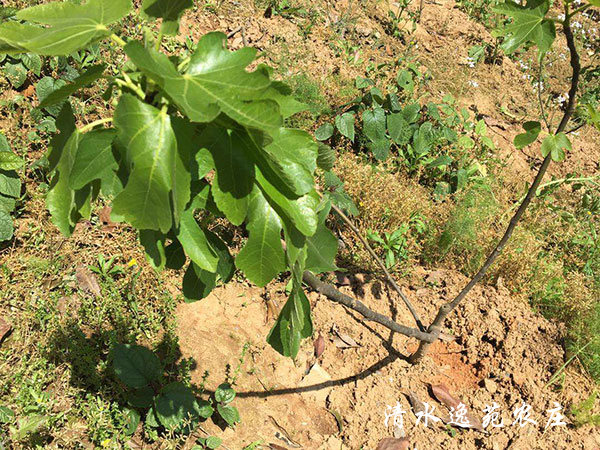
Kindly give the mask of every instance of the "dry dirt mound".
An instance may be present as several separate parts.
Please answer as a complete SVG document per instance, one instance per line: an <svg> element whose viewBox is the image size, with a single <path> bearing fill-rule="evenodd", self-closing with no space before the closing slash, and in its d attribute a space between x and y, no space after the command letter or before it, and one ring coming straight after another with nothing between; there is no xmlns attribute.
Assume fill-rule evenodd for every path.
<svg viewBox="0 0 600 450"><path fill-rule="evenodd" d="M309 294L313 310L315 334L325 337L325 349L316 366L305 376L313 354L312 341L305 341L295 362L279 355L264 341L274 319L268 316L265 297L282 305L285 300L284 284L273 286L270 291L231 284L217 290L203 301L180 306L178 310L178 332L183 356L195 358L197 365L191 380L211 391L237 368L245 344L248 348L237 379L238 397L235 401L243 420L236 430L222 430L212 423L205 423L205 430L223 437L228 448L237 449L257 440L294 449L294 443L308 449L374 449L380 440L393 434L392 428L384 425L386 407L399 402L407 412L404 417L404 430L413 448L472 449L600 449L600 435L589 426L576 429L571 426L544 429L554 402L559 402L566 411L572 403L583 401L593 388L590 382L573 370L568 370L565 384L560 392L544 386L565 360L560 344L562 331L555 325L536 315L525 302L511 298L503 287L476 287L448 323L455 337L436 344L430 356L419 366L410 366L404 359L415 347L415 342L391 333L377 324L362 321L354 314L314 293ZM417 424L404 393L412 390L423 401L435 406L438 413L447 409L429 396L428 383L443 383L481 419L485 405L499 403L506 427L494 429L488 434L472 430L450 431L442 427L427 429ZM462 275L447 271L426 272L417 272L404 288L417 303L424 316L431 320L438 303L456 294L466 280ZM398 322L411 323L401 304L378 281L341 288L360 298L373 309L395 317ZM513 425L512 411L523 403L530 404L536 425ZM344 346L338 335L347 340L349 336L359 347Z"/></svg>

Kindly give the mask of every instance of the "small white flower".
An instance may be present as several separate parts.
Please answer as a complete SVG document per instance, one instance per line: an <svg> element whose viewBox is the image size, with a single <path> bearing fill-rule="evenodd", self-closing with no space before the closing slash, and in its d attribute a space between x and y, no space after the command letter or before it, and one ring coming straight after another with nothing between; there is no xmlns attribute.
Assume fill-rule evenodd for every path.
<svg viewBox="0 0 600 450"><path fill-rule="evenodd" d="M479 87L479 85L477 81L473 80L469 80L468 83L471 86L475 88Z"/></svg>
<svg viewBox="0 0 600 450"><path fill-rule="evenodd" d="M565 15L563 14L559 14L557 18L559 19L557 20L564 21L565 19Z"/></svg>
<svg viewBox="0 0 600 450"><path fill-rule="evenodd" d="M566 94L562 94L558 96L555 100L558 104L562 105L564 103L568 100L568 93Z"/></svg>

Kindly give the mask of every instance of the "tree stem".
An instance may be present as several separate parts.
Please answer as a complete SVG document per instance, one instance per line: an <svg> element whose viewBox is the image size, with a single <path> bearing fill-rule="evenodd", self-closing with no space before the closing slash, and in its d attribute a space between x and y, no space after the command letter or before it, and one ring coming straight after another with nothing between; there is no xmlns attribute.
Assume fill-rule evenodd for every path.
<svg viewBox="0 0 600 450"><path fill-rule="evenodd" d="M406 336L415 338L423 342L434 342L438 336L431 333L424 332L418 329L407 327L396 322L384 315L373 311L361 302L339 291L329 284L321 281L308 270L303 273L303 281L312 288L326 297L331 300L339 303L359 313L368 320L376 322L384 326L392 331L400 333Z"/></svg>
<svg viewBox="0 0 600 450"><path fill-rule="evenodd" d="M362 235L358 229L346 215L342 210L332 203L331 207L345 222L365 247L369 253L377 263L384 273L388 281L399 295L412 315L420 331L425 331L425 328L418 314L407 297L403 293L400 288L394 280L383 262L374 251L367 241Z"/></svg>
<svg viewBox="0 0 600 450"><path fill-rule="evenodd" d="M110 118L105 118L94 121L88 124L87 124L80 129L79 130L80 133L84 133L90 130L99 125L106 123L112 122L112 117L108 117Z"/></svg>
<svg viewBox="0 0 600 450"><path fill-rule="evenodd" d="M112 40L122 47L126 46L126 42L121 38L117 35L113 33L113 34L110 35L110 39Z"/></svg>
<svg viewBox="0 0 600 450"><path fill-rule="evenodd" d="M549 153L544 159L533 182L520 206L512 218L502 238L476 274L452 301L441 306L434 320L428 329L428 333L438 337L445 319L483 277L489 268L501 253L511 236L517 224L533 198L552 160ZM554 135L564 131L574 111L581 67L579 58L570 24L569 4L565 2L565 19L562 25L570 53L570 63L572 70L572 76L567 107L560 123ZM421 341L417 350L408 360L413 364L418 362L424 357L431 342Z"/></svg>

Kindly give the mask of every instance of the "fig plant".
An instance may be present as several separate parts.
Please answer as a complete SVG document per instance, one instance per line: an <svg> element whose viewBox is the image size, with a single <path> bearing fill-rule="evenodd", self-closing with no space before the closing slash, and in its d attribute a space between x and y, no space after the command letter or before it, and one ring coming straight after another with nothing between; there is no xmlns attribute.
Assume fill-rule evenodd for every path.
<svg viewBox="0 0 600 450"><path fill-rule="evenodd" d="M563 17L551 17L549 0L528 0L524 6L509 0L495 9L510 19L498 35L503 37L503 49L509 53L532 44L537 46L540 66L555 40L557 24L562 29L571 55L571 86L563 117L555 129L541 110L548 133L542 144L543 161L529 190L507 227L505 234L474 277L453 300L442 305L430 326L425 328L417 312L381 263L382 269L414 318L417 328L400 325L318 279L313 273L333 270L338 240L324 225L331 208L356 230L327 191L322 197L315 188L315 172L319 164L323 170L331 170L332 149L316 143L305 131L284 127L284 120L303 109L285 84L270 79L271 70L262 64L249 71L257 56L254 48L227 51L225 34L211 32L200 39L191 57L161 53L162 36L176 32L179 18L192 0L143 0L142 14L163 21L157 39L128 40L112 32L110 27L131 12L131 0L88 0L85 4L51 3L22 10L0 25L0 52L11 54L67 55L108 39L120 46L128 59L115 76L106 75L103 66L95 66L46 97L40 107L64 103L56 120L59 133L52 139L48 158L53 175L46 202L54 223L66 235L71 234L78 220L91 215L92 201L101 193L112 200L112 220L125 222L139 231L139 238L154 268L181 268L189 258L183 281L183 293L189 301L205 297L215 286L217 280L230 281L236 267L253 283L263 286L283 271L292 272L291 293L267 339L283 355L296 357L302 339L313 334L309 302L303 290L303 282L330 298L395 331L422 341L411 360L416 363L439 336L444 321L497 259L534 196L551 162L563 160L571 146L567 128L575 109L581 66L571 25L573 17L592 6L600 6L600 0L581 2L562 0ZM102 118L78 128L67 97L96 83L102 77L110 83L105 97L115 99L115 116ZM382 112L377 107L363 113L363 122L375 152L386 157L395 132L383 125ZM208 227L219 216L247 230L249 238L234 260L225 242ZM537 141L542 125L530 121L514 143L518 148ZM336 119L336 126L342 135L354 139L354 115L347 113ZM328 139L333 131L331 124L317 133L320 139ZM598 121L595 109L589 120ZM404 139L415 137L413 129ZM398 83L409 83L406 75Z"/></svg>
<svg viewBox="0 0 600 450"><path fill-rule="evenodd" d="M293 282L291 294L267 339L283 355L295 357L302 339L312 335L309 303L302 289L302 275L305 270L332 270L338 241L324 225L329 203L316 192L314 174L319 160L332 149L318 145L306 131L284 127L284 120L305 108L291 96L287 85L270 79L271 69L261 64L251 71L246 68L256 60L256 49L227 50L225 34L214 32L201 37L193 54L186 58L160 52L163 35L177 32L179 17L192 1L143 0L142 14L162 21L157 39L125 40L109 28L131 12L131 0L89 0L83 4L55 2L23 9L0 25L0 51L10 54L68 55L109 39L118 44L129 60L114 77L107 74L104 65L93 66L77 78L43 98L40 108L62 104L56 123L59 132L52 138L48 155L52 176L46 202L54 224L66 235L70 235L79 220L91 217L92 203L100 193L112 201L112 220L124 222L136 229L149 260L156 269L181 268L189 258L183 281L184 296L191 301L203 298L214 288L217 280L230 281L236 267L253 283L262 287L282 271L290 270ZM68 98L80 90L94 85L101 79L109 80L106 98L114 100L115 114L79 127ZM234 261L227 243L208 228L212 221L222 216L235 226L245 225L249 237Z"/></svg>

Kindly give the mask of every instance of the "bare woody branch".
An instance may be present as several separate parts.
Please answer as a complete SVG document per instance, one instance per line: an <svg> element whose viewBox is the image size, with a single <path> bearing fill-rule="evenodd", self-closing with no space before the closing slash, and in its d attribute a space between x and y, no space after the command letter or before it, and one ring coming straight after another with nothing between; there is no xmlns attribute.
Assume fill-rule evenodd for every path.
<svg viewBox="0 0 600 450"><path fill-rule="evenodd" d="M409 300L404 294L391 275L383 262L374 251L367 241L353 223L342 210L332 203L332 208L344 221L362 243L369 253L377 263L384 273L388 281L399 295L412 315L420 331L425 331L425 328L421 320L419 315Z"/></svg>
<svg viewBox="0 0 600 450"><path fill-rule="evenodd" d="M452 311L466 296L471 290L484 276L489 268L501 253L511 236L520 219L532 200L552 160L549 153L543 161L533 182L520 206L512 218L502 238L476 274L452 301L441 306L434 320L428 329L429 333L439 336L444 320ZM570 16L567 3L565 3L565 17L563 28L570 53L570 63L572 70L572 76L567 107L555 135L564 131L575 109L575 103L581 69L579 56L576 48L573 34L570 24ZM418 349L410 358L410 362L417 363L425 354L431 342L421 341Z"/></svg>
<svg viewBox="0 0 600 450"><path fill-rule="evenodd" d="M434 342L438 336L430 333L424 332L415 328L411 328L397 323L386 316L372 310L361 302L339 291L333 286L327 283L321 281L309 271L305 271L303 275L303 281L313 289L318 292L324 295L329 299L345 306L359 313L368 320L376 322L384 326L392 331L400 333L406 336L415 338L421 341L430 342Z"/></svg>

